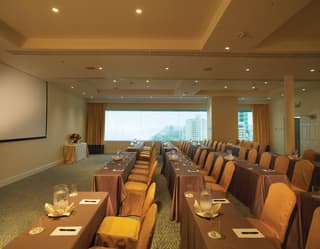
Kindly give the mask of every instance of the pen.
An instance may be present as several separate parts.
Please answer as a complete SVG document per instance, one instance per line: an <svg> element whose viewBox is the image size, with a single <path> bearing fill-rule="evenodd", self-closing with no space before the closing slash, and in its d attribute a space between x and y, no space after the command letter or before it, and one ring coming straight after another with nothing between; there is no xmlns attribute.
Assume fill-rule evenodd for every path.
<svg viewBox="0 0 320 249"><path fill-rule="evenodd" d="M240 232L243 234L258 234L258 232Z"/></svg>
<svg viewBox="0 0 320 249"><path fill-rule="evenodd" d="M84 200L84 202L88 202L93 203L98 202L94 200Z"/></svg>
<svg viewBox="0 0 320 249"><path fill-rule="evenodd" d="M227 200L225 199L213 199L213 201L218 202L216 201L221 201L225 202Z"/></svg>
<svg viewBox="0 0 320 249"><path fill-rule="evenodd" d="M62 229L59 229L59 231L76 231L76 229L60 228Z"/></svg>

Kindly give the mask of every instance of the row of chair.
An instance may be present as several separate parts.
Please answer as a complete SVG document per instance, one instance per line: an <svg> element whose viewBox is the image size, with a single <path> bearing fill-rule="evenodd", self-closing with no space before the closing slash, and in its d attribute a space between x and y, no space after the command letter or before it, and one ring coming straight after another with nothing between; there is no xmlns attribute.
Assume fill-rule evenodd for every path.
<svg viewBox="0 0 320 249"><path fill-rule="evenodd" d="M120 216L108 216L104 218L97 231L95 244L97 245L94 249L105 248L129 248L146 249L150 248L154 232L154 230L157 214L157 205L154 201L156 190L156 183L152 181L158 163L154 144L150 147L144 148L137 159L135 165L131 171L125 184L125 188L127 193L125 199L122 201L120 211Z"/></svg>

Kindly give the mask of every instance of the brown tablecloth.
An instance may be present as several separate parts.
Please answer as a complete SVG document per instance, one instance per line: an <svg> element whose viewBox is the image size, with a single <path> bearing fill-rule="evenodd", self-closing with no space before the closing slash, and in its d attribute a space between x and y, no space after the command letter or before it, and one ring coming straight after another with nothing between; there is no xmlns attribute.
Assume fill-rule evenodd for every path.
<svg viewBox="0 0 320 249"><path fill-rule="evenodd" d="M239 212L239 211L230 204L223 204L220 211L223 215L219 216L214 219L208 219L202 218L196 215L193 209L194 198L187 198L183 198L183 204L184 208L182 210L180 230L181 236L180 249L212 249L216 248L231 249L246 249L250 248L261 249L274 249L273 245L267 240L263 238L255 239L257 238L238 238L231 229L234 228L253 228L247 221ZM221 234L225 237L215 240L208 237L208 232L213 229L213 223L218 221L219 218L220 222ZM197 194L195 198L198 198Z"/></svg>
<svg viewBox="0 0 320 249"><path fill-rule="evenodd" d="M133 168L136 160L136 152L122 152L124 159L120 161L112 161L108 163L100 170L96 172L93 178L93 184L92 189L97 192L99 191L108 192L110 197L110 198L115 214L118 214L121 203L127 195L124 185L132 168Z"/></svg>
<svg viewBox="0 0 320 249"><path fill-rule="evenodd" d="M133 145L128 146L126 150L128 152L136 152L136 157L138 158L139 155L142 150L143 150L144 146L144 142L139 142Z"/></svg>
<svg viewBox="0 0 320 249"><path fill-rule="evenodd" d="M288 183L289 181L287 175L273 171L265 170L260 168L255 164L250 163L244 160L236 160L235 163L236 166L229 191L244 204L249 207L252 212L256 217L260 217L266 196L267 196L268 190L271 184L277 182L281 182Z"/></svg>
<svg viewBox="0 0 320 249"><path fill-rule="evenodd" d="M288 233L287 244L286 249L305 249L307 239L309 230L311 224L313 213L316 208L320 206L320 196L313 197L317 193L305 192L297 192L297 206L292 224L289 228ZM319 249L320 247L320 236L319 239Z"/></svg>
<svg viewBox="0 0 320 249"><path fill-rule="evenodd" d="M94 240L95 234L101 222L105 216L109 214L110 205L108 193L101 192L97 193L93 192L79 192L78 196L70 198L70 201L75 203L75 208L70 217L53 218L43 217L43 226L45 230L39 234L33 235L29 235L28 232L33 226L31 226L24 232L19 235L4 248L5 249L58 249L88 249L91 245L92 241ZM74 236L49 236L57 226L82 226L82 227L78 235ZM100 199L99 204L79 204L81 199Z"/></svg>
<svg viewBox="0 0 320 249"><path fill-rule="evenodd" d="M203 178L201 174L194 168L191 161L185 158L181 152L177 152L178 157L179 155L179 160L175 161L170 161L168 158L168 153L166 153L166 169L165 174L167 181L169 191L171 195L170 220L174 220L179 221L181 212L183 208L182 203L182 199L184 196L184 192L191 190L196 191L200 191L203 187Z"/></svg>

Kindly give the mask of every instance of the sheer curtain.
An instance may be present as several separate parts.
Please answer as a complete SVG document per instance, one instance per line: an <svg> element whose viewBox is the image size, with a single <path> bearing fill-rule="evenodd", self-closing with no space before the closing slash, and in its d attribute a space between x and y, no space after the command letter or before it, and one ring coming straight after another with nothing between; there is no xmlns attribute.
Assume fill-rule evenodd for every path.
<svg viewBox="0 0 320 249"><path fill-rule="evenodd" d="M92 154L103 154L104 152L104 143L105 109L105 104L103 103L88 103L87 106L87 140L89 151Z"/></svg>
<svg viewBox="0 0 320 249"><path fill-rule="evenodd" d="M269 105L265 104L256 104L254 105L253 106L253 129L254 141L258 142L261 145L270 145L270 131L269 110Z"/></svg>

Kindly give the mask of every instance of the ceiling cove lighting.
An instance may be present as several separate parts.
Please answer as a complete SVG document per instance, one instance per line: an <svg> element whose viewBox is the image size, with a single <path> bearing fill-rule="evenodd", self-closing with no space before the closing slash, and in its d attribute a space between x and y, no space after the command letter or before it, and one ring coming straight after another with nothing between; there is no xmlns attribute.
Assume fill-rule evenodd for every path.
<svg viewBox="0 0 320 249"><path fill-rule="evenodd" d="M135 11L137 15L138 14L139 15L143 13L143 10L139 8L138 7Z"/></svg>
<svg viewBox="0 0 320 249"><path fill-rule="evenodd" d="M57 13L59 13L59 9L55 7L53 7L51 8L52 12Z"/></svg>

